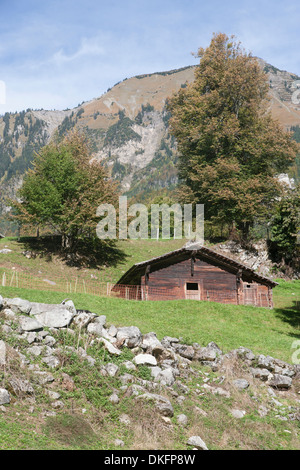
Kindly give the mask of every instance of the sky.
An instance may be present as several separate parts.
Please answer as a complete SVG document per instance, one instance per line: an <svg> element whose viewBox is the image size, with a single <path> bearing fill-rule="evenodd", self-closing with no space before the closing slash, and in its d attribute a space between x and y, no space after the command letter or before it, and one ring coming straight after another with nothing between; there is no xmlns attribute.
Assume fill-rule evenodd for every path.
<svg viewBox="0 0 300 470"><path fill-rule="evenodd" d="M47 2L34 0L0 0L0 114L28 109L63 110L100 96L118 82L136 75L165 71L199 63L193 54L201 47L207 47L214 33L220 32L236 36L246 51L265 60L277 68L300 75L300 0L291 0L285 3L279 0L226 1L208 0L52 0Z"/></svg>

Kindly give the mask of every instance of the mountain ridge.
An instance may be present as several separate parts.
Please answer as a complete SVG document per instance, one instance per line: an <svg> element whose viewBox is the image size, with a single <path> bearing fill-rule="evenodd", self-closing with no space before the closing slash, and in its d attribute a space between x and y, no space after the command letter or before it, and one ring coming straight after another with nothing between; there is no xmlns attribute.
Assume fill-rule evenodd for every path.
<svg viewBox="0 0 300 470"><path fill-rule="evenodd" d="M176 142L169 133L168 122L170 116L166 108L167 100L172 94L193 81L196 64L178 69L141 75L126 79L116 84L99 97L83 103L72 109L64 110L29 110L16 113L6 113L0 119L0 212L6 212L5 198L7 194L14 195L21 184L24 174L30 166L35 153L44 145L50 142L55 135L62 136L68 131L75 128L86 133L90 141L94 157L107 165L111 176L119 182L121 191L129 195L133 195L162 188L171 188L176 186L177 180L176 162L178 157ZM261 67L265 70L269 84L269 109L273 117L287 130L300 125L300 101L297 95L299 77L295 74L280 70L258 58Z"/></svg>

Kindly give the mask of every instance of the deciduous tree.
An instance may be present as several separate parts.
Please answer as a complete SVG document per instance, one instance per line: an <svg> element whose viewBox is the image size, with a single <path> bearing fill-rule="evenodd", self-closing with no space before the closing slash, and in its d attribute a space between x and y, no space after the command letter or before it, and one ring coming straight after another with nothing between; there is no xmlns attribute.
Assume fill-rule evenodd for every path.
<svg viewBox="0 0 300 470"><path fill-rule="evenodd" d="M205 218L224 224L234 224L239 229L243 239L247 239L251 227L256 219L268 217L271 207L282 189L276 175L286 170L296 156L297 144L291 140L291 135L280 127L279 123L273 120L267 108L268 96L268 88L267 77L256 59L244 51L234 37L229 37L221 33L213 36L210 44L206 49L200 48L198 52L200 63L195 70L195 81L172 96L169 102L169 109L171 113L170 126L172 134L176 137L180 154L179 163L179 176L182 184L181 188L182 202L205 203Z"/></svg>

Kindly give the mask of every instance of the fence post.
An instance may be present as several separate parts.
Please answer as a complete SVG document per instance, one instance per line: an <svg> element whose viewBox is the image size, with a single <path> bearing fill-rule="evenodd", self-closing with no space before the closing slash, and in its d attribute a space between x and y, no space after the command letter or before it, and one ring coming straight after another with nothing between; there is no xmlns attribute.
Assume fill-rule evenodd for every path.
<svg viewBox="0 0 300 470"><path fill-rule="evenodd" d="M2 278L2 287L5 287L6 283L6 275L4 271Z"/></svg>

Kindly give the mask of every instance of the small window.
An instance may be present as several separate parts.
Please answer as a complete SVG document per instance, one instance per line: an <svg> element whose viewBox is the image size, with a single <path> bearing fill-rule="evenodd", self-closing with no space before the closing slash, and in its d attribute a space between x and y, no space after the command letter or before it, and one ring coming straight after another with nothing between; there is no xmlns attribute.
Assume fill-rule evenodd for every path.
<svg viewBox="0 0 300 470"><path fill-rule="evenodd" d="M246 287L249 288L252 286L249 284L248 283Z"/></svg>
<svg viewBox="0 0 300 470"><path fill-rule="evenodd" d="M197 291L198 289L198 283L187 283L186 285L186 289L192 291Z"/></svg>

